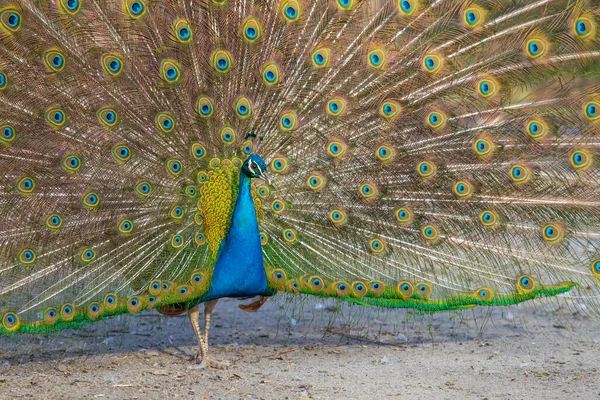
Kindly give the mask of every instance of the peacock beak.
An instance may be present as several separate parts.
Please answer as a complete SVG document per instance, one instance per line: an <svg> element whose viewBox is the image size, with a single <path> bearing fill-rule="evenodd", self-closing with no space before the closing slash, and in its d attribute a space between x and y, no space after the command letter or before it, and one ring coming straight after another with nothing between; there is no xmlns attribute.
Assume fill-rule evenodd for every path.
<svg viewBox="0 0 600 400"><path fill-rule="evenodd" d="M269 177L266 171L262 171L261 169L259 178L263 179L267 184L267 185L271 185L271 182Z"/></svg>

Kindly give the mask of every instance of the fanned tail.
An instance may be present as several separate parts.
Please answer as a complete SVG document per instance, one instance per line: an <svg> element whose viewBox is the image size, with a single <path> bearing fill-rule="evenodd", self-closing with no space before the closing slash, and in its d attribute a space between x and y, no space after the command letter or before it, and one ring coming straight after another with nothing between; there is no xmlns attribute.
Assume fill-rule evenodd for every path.
<svg viewBox="0 0 600 400"><path fill-rule="evenodd" d="M563 293L598 313L600 195L597 136L600 118L600 51L597 32L600 9L593 1L421 1L295 0L170 2L65 0L44 3L13 0L0 7L0 182L0 333L50 331L141 309L201 302L209 289L219 246L228 231L242 161L253 152L267 160L273 185L255 181L252 189L258 218L267 278L271 289L334 297L365 305L415 308L426 312L510 304Z"/></svg>

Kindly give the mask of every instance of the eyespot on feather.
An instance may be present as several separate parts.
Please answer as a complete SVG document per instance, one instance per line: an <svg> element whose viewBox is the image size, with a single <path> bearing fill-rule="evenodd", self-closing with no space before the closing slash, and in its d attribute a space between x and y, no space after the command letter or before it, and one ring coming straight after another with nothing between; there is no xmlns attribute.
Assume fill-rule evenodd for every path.
<svg viewBox="0 0 600 400"><path fill-rule="evenodd" d="M185 212L182 206L176 204L171 207L171 208L168 215L169 217L170 218L177 222L180 222L183 218L185 214Z"/></svg>
<svg viewBox="0 0 600 400"><path fill-rule="evenodd" d="M364 282L358 281L356 281L352 283L351 290L352 295L357 298L361 298L365 296L367 293L367 286Z"/></svg>
<svg viewBox="0 0 600 400"><path fill-rule="evenodd" d="M421 230L422 235L425 239L431 243L436 243L440 238L439 234L439 230L433 225L425 225Z"/></svg>
<svg viewBox="0 0 600 400"><path fill-rule="evenodd" d="M528 121L526 124L525 130L528 135L536 140L540 140L544 138L549 132L549 128L545 121L540 118L535 118Z"/></svg>
<svg viewBox="0 0 600 400"><path fill-rule="evenodd" d="M35 262L37 257L35 253L32 249L26 248L22 250L21 250L18 256L18 261L22 264L26 266L34 263Z"/></svg>
<svg viewBox="0 0 600 400"><path fill-rule="evenodd" d="M312 276L308 279L308 283L307 287L313 292L319 292L323 290L324 286L324 282L322 278L318 276Z"/></svg>
<svg viewBox="0 0 600 400"><path fill-rule="evenodd" d="M140 312L143 307L143 303L140 297L137 296L133 296L127 299L127 308L128 312L133 313Z"/></svg>
<svg viewBox="0 0 600 400"><path fill-rule="evenodd" d="M0 71L0 92L4 90L8 85L8 77L5 72ZM1 141L1 136L0 139Z"/></svg>
<svg viewBox="0 0 600 400"><path fill-rule="evenodd" d="M181 161L178 159L174 158L170 158L166 160L165 161L165 167L168 174L174 176L178 176L182 173L183 169L183 165Z"/></svg>
<svg viewBox="0 0 600 400"><path fill-rule="evenodd" d="M314 50L311 56L311 61L313 66L317 68L328 68L331 63L331 49L327 47L319 47Z"/></svg>
<svg viewBox="0 0 600 400"><path fill-rule="evenodd" d="M369 182L362 184L360 187L360 193L363 199L368 201L372 201L376 199L379 195L379 191L377 185L373 182Z"/></svg>
<svg viewBox="0 0 600 400"><path fill-rule="evenodd" d="M368 291L374 295L379 296L383 294L385 287L384 283L378 280L373 280L369 282L368 283Z"/></svg>
<svg viewBox="0 0 600 400"><path fill-rule="evenodd" d="M205 96L200 96L197 101L196 103L195 110L202 118L208 118L212 116L214 112L214 108L212 100L209 97Z"/></svg>
<svg viewBox="0 0 600 400"><path fill-rule="evenodd" d="M50 107L44 114L45 119L51 128L56 129L60 128L64 126L66 122L66 117L64 111L59 107Z"/></svg>
<svg viewBox="0 0 600 400"><path fill-rule="evenodd" d="M61 161L61 165L63 169L69 173L73 173L77 172L80 168L82 163L80 158L77 156L73 154L67 154Z"/></svg>
<svg viewBox="0 0 600 400"><path fill-rule="evenodd" d="M265 246L268 242L269 238L267 233L264 232L260 232L259 236L261 243L262 246Z"/></svg>
<svg viewBox="0 0 600 400"><path fill-rule="evenodd" d="M252 116L252 112L253 108L252 104L247 96L241 96L236 99L233 105L235 113L239 119L246 119Z"/></svg>
<svg viewBox="0 0 600 400"><path fill-rule="evenodd" d="M479 219L483 226L487 228L494 228L500 225L500 218L498 214L494 211L492 210L485 210L479 214Z"/></svg>
<svg viewBox="0 0 600 400"><path fill-rule="evenodd" d="M401 226L403 226L408 225L414 221L414 214L412 210L412 209L405 207L403 207L396 209L394 213L397 221Z"/></svg>
<svg viewBox="0 0 600 400"><path fill-rule="evenodd" d="M600 279L600 259L595 259L597 260L592 261L591 268L592 271L596 278Z"/></svg>
<svg viewBox="0 0 600 400"><path fill-rule="evenodd" d="M21 177L17 182L15 188L18 193L25 195L31 194L35 190L36 184L35 180L31 177L27 176L23 177Z"/></svg>
<svg viewBox="0 0 600 400"><path fill-rule="evenodd" d="M260 22L257 18L253 16L249 16L243 20L241 27L241 35L247 43L254 43L260 40L263 34L263 30L262 26Z"/></svg>
<svg viewBox="0 0 600 400"><path fill-rule="evenodd" d="M472 197L474 193L474 188L472 184L468 181L464 179L463 179L456 182L453 187L453 190L456 196L461 199L468 199Z"/></svg>
<svg viewBox="0 0 600 400"><path fill-rule="evenodd" d="M381 105L379 109L379 114L386 119L394 121L400 114L402 110L400 103L396 101L391 99L386 99Z"/></svg>
<svg viewBox="0 0 600 400"><path fill-rule="evenodd" d="M350 11L354 9L356 7L358 0L336 0L336 3L339 9L343 11Z"/></svg>
<svg viewBox="0 0 600 400"><path fill-rule="evenodd" d="M118 305L118 299L115 293L109 293L105 295L103 302L104 306L107 310L112 311L116 309Z"/></svg>
<svg viewBox="0 0 600 400"><path fill-rule="evenodd" d="M303 10L302 9L299 0L283 0L280 4L281 15L283 16L284 21L289 22L296 22L301 18Z"/></svg>
<svg viewBox="0 0 600 400"><path fill-rule="evenodd" d="M2 324L6 330L10 332L14 332L18 330L20 327L20 321L16 313L12 312L9 312L5 313L2 319Z"/></svg>
<svg viewBox="0 0 600 400"><path fill-rule="evenodd" d="M44 312L44 323L48 326L52 326L56 322L59 317L59 313L57 309L53 307L48 307Z"/></svg>
<svg viewBox="0 0 600 400"><path fill-rule="evenodd" d="M81 202L83 207L91 211L97 211L97 210L100 205L100 198L98 194L96 192L92 191L87 191L82 197Z"/></svg>
<svg viewBox="0 0 600 400"><path fill-rule="evenodd" d="M561 242L564 238L565 233L562 224L556 223L548 223L542 226L542 236L545 242L552 244L557 244Z"/></svg>
<svg viewBox="0 0 600 400"><path fill-rule="evenodd" d="M227 145L233 144L236 140L236 134L233 128L227 126L223 128L222 128L220 132L220 137L222 142Z"/></svg>
<svg viewBox="0 0 600 400"><path fill-rule="evenodd" d="M393 147L386 145L380 145L376 150L376 157L385 165L387 165L393 161L396 155L396 151Z"/></svg>
<svg viewBox="0 0 600 400"><path fill-rule="evenodd" d="M478 137L473 141L473 149L476 154L482 159L488 159L492 157L497 149L496 145L491 138L486 135L482 135Z"/></svg>
<svg viewBox="0 0 600 400"><path fill-rule="evenodd" d="M172 26L172 33L176 40L182 43L187 43L191 41L192 37L192 30L189 21L185 18L178 18L173 21Z"/></svg>
<svg viewBox="0 0 600 400"><path fill-rule="evenodd" d="M546 54L548 50L548 44L546 40L540 37L534 37L529 39L526 43L525 50L526 54L532 59L543 58Z"/></svg>
<svg viewBox="0 0 600 400"><path fill-rule="evenodd" d="M421 282L414 285L414 293L420 297L425 298L425 299L429 298L432 292L432 288L430 284L423 282Z"/></svg>
<svg viewBox="0 0 600 400"><path fill-rule="evenodd" d="M346 112L347 103L343 98L339 97L334 97L327 102L326 110L328 114L335 117L339 117L343 116Z"/></svg>
<svg viewBox="0 0 600 400"><path fill-rule="evenodd" d="M44 220L44 223L47 229L52 232L56 232L60 231L61 228L63 223L62 217L58 214L54 213L51 213L46 216Z"/></svg>
<svg viewBox="0 0 600 400"><path fill-rule="evenodd" d="M371 68L378 69L384 69L387 61L387 53L384 48L378 47L369 51L367 58L367 63Z"/></svg>
<svg viewBox="0 0 600 400"><path fill-rule="evenodd" d="M16 8L12 7L8 7L0 9L0 27L4 32L8 34L12 34L16 32L21 28L22 24L22 17L20 12Z"/></svg>
<svg viewBox="0 0 600 400"><path fill-rule="evenodd" d="M408 16L412 16L417 10L419 5L419 1L417 0L398 0L397 4L399 12L402 14L400 15Z"/></svg>
<svg viewBox="0 0 600 400"><path fill-rule="evenodd" d="M280 129L284 131L292 131L296 129L298 124L298 120L296 111L287 111L281 116L280 121Z"/></svg>
<svg viewBox="0 0 600 400"><path fill-rule="evenodd" d="M279 66L276 61L272 61L266 63L263 65L261 75L265 84L268 86L272 86L276 85L280 82L281 76L281 72Z"/></svg>
<svg viewBox="0 0 600 400"><path fill-rule="evenodd" d="M583 39L591 39L595 37L596 29L596 22L591 15L583 15L574 21L573 27L573 31L578 38Z"/></svg>
<svg viewBox="0 0 600 400"><path fill-rule="evenodd" d="M101 57L101 63L104 73L108 77L117 77L122 73L123 69L123 61L122 57L118 54L114 53L104 53Z"/></svg>
<svg viewBox="0 0 600 400"><path fill-rule="evenodd" d="M88 305L87 310L87 315L90 320L95 320L99 318L102 315L103 311L103 307L100 303L96 302L93 302Z"/></svg>
<svg viewBox="0 0 600 400"><path fill-rule="evenodd" d="M63 54L60 49L56 48L52 48L43 52L42 57L44 63L49 72L56 73L61 71L65 68L66 62L65 58Z"/></svg>
<svg viewBox="0 0 600 400"><path fill-rule="evenodd" d="M60 315L63 321L69 321L73 320L77 313L77 311L73 304L69 303L65 303L61 308Z"/></svg>
<svg viewBox="0 0 600 400"><path fill-rule="evenodd" d="M347 146L345 142L340 139L336 138L331 138L327 146L327 150L330 155L336 158L342 158L345 153L347 149Z"/></svg>
<svg viewBox="0 0 600 400"><path fill-rule="evenodd" d="M579 149L573 151L570 156L570 161L572 166L576 169L582 171L588 170L593 164L594 159L591 153L586 149Z"/></svg>
<svg viewBox="0 0 600 400"><path fill-rule="evenodd" d="M286 242L291 244L296 242L297 240L297 234L295 230L290 228L283 230L283 238Z"/></svg>
<svg viewBox="0 0 600 400"><path fill-rule="evenodd" d="M130 160L132 154L130 148L124 144L118 144L112 148L111 153L116 162L120 165L122 165L126 163L126 162Z"/></svg>
<svg viewBox="0 0 600 400"><path fill-rule="evenodd" d="M134 228L134 225L132 221L128 219L123 219L118 223L117 228L117 230L120 235L125 236L126 236L132 233Z"/></svg>
<svg viewBox="0 0 600 400"><path fill-rule="evenodd" d="M146 4L143 0L122 0L123 8L125 15L133 19L137 19L142 17L146 13L147 9Z"/></svg>
<svg viewBox="0 0 600 400"><path fill-rule="evenodd" d="M472 29L481 26L485 21L485 17L486 15L484 10L480 7L476 5L472 5L465 10L463 16L463 20L466 26Z"/></svg>
<svg viewBox="0 0 600 400"><path fill-rule="evenodd" d="M217 49L212 53L211 58L211 63L214 69L219 73L225 73L229 72L232 66L233 59L231 53L224 49Z"/></svg>
<svg viewBox="0 0 600 400"><path fill-rule="evenodd" d="M585 104L584 109L584 113L586 118L591 121L598 121L600 118L600 102L596 101L590 101Z"/></svg>
<svg viewBox="0 0 600 400"><path fill-rule="evenodd" d="M443 64L443 58L438 54L432 53L424 56L422 63L423 68L426 72L431 73L436 73L442 68Z"/></svg>
<svg viewBox="0 0 600 400"><path fill-rule="evenodd" d="M80 0L57 0L57 3L61 12L62 13L66 15L73 15L77 14L80 10L81 8L81 4Z"/></svg>
<svg viewBox="0 0 600 400"><path fill-rule="evenodd" d="M284 212L286 208L286 203L279 199L277 199L272 202L271 207L272 211L276 214L280 214Z"/></svg>
<svg viewBox="0 0 600 400"><path fill-rule="evenodd" d="M94 249L90 248L85 248L80 251L80 260L83 265L86 265L92 262L96 257L96 252Z"/></svg>
<svg viewBox="0 0 600 400"><path fill-rule="evenodd" d="M490 288L482 287L477 290L474 294L475 298L479 299L477 300L488 302L492 300L493 298L494 293Z"/></svg>
<svg viewBox="0 0 600 400"><path fill-rule="evenodd" d="M327 183L327 181L326 177L323 173L316 171L312 171L308 177L306 182L308 187L309 188L315 191L319 191L325 188Z"/></svg>
<svg viewBox="0 0 600 400"><path fill-rule="evenodd" d="M477 91L479 95L485 98L491 98L495 97L498 92L500 88L499 83L495 79L488 77L489 78L482 79L477 82Z"/></svg>
<svg viewBox="0 0 600 400"><path fill-rule="evenodd" d="M138 196L142 199L146 199L152 192L153 189L151 184L147 181L145 180L141 180L143 181L139 181L134 187L134 190Z"/></svg>
<svg viewBox="0 0 600 400"><path fill-rule="evenodd" d="M530 169L524 164L519 163L512 166L509 172L510 176L514 183L519 185L524 184L530 181L532 174Z"/></svg>
<svg viewBox="0 0 600 400"><path fill-rule="evenodd" d="M174 84L178 83L181 78L181 68L180 64L176 61L172 59L164 59L161 61L160 72L160 76L162 80L169 84Z"/></svg>
<svg viewBox="0 0 600 400"><path fill-rule="evenodd" d="M518 291L528 293L526 292L531 292L535 287L536 282L535 281L531 276L525 275L523 275L518 278L517 283L517 287Z"/></svg>
<svg viewBox="0 0 600 400"><path fill-rule="evenodd" d="M427 161L423 161L418 164L416 169L417 169L418 174L423 178L427 179L431 178L435 175L437 171L437 167L433 162Z"/></svg>
<svg viewBox="0 0 600 400"><path fill-rule="evenodd" d="M272 160L271 164L271 168L274 172L282 174L286 174L286 173L290 172L290 163L288 158L283 156L277 156Z"/></svg>
<svg viewBox="0 0 600 400"><path fill-rule="evenodd" d="M343 298L348 297L349 297L350 293L351 287L347 282L343 281L341 281L333 283L333 287L335 292L338 296Z"/></svg>
<svg viewBox="0 0 600 400"><path fill-rule="evenodd" d="M156 114L155 121L157 129L161 133L167 134L172 132L175 128L175 119L172 114L165 112L160 112Z"/></svg>
<svg viewBox="0 0 600 400"><path fill-rule="evenodd" d="M387 250L387 245L384 239L382 238L374 238L376 239L371 239L369 242L369 249L372 254L384 254Z"/></svg>
<svg viewBox="0 0 600 400"><path fill-rule="evenodd" d="M110 106L106 106L98 110L96 114L97 118L101 125L108 129L114 127L118 122L118 114L114 108Z"/></svg>
<svg viewBox="0 0 600 400"><path fill-rule="evenodd" d="M11 125L7 124L1 124L0 127L0 144L5 147L9 147L12 143L14 140L16 136L15 130Z"/></svg>
<svg viewBox="0 0 600 400"><path fill-rule="evenodd" d="M348 214L345 209L339 207L334 209L329 213L329 219L333 224L336 228L341 228L348 223Z"/></svg>
<svg viewBox="0 0 600 400"><path fill-rule="evenodd" d="M400 282L399 283L397 289L399 295L404 299L410 298L413 294L414 290L413 286L410 282L404 281Z"/></svg>
<svg viewBox="0 0 600 400"><path fill-rule="evenodd" d="M438 130L444 127L447 121L447 117L446 116L443 112L439 111L435 111L428 114L426 122L432 128L436 130Z"/></svg>

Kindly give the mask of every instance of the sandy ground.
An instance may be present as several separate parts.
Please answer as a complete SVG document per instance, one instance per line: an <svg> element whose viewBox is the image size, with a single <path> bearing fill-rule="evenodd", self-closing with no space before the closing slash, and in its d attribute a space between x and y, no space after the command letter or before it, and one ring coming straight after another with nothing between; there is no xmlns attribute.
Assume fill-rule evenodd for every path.
<svg viewBox="0 0 600 400"><path fill-rule="evenodd" d="M423 316L400 310L390 312L312 300L286 303L281 300L269 301L258 313L249 314L237 309L238 300L221 300L215 311L210 339L214 358L232 363L228 370L200 369L190 362L195 338L186 317L163 317L152 311L124 319L115 319L56 335L0 338L0 399L38 398L43 399L157 399L174 398L207 399L547 399L600 399L600 322L565 310L553 313L517 308L458 313Z"/></svg>

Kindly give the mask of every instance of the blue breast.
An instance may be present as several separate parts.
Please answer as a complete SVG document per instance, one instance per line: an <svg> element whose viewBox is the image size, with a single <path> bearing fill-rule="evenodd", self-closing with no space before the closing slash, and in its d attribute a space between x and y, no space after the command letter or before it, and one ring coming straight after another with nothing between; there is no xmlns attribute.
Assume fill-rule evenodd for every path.
<svg viewBox="0 0 600 400"><path fill-rule="evenodd" d="M250 178L241 172L240 177L240 188L234 211L230 230L220 246L209 290L202 298L202 302L223 297L247 297L259 295L270 295L273 291L267 287L266 273L264 268L262 250L256 213L250 189Z"/></svg>

